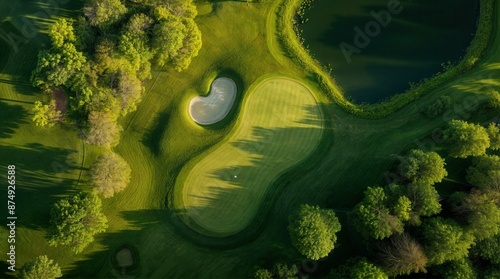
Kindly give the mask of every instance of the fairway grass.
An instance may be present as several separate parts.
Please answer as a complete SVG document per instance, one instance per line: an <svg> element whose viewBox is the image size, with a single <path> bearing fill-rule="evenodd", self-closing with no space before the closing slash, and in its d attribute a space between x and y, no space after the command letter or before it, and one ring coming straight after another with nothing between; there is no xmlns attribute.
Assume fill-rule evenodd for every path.
<svg viewBox="0 0 500 279"><path fill-rule="evenodd" d="M185 209L189 218L211 235L216 236L225 236L237 233L249 225L259 209L268 189L279 175L301 162L314 151L321 138L323 129L322 114L311 91L300 83L291 79L280 77L265 80L258 84L246 97L237 127L226 142L208 154L192 168L184 181L175 187L182 187L182 205L176 205Z"/></svg>
<svg viewBox="0 0 500 279"><path fill-rule="evenodd" d="M348 113L329 99L328 95L304 69L293 62L282 47L276 25L281 1L262 1L256 2L220 1L215 5L205 1L197 3L201 16L196 18L203 35L203 47L188 69L181 73L166 69L153 71L153 80L145 84L146 90L137 110L120 121L124 129L121 143L113 150L129 162L132 169L131 182L127 189L108 199L103 199L103 210L109 221L109 228L80 254L76 255L63 248L49 246L45 237L49 226L50 210L54 202L78 190L90 190L87 180L89 166L102 150L83 144L69 124L49 129L36 128L31 121L33 103L37 100L48 101L48 97L30 86L29 78L37 60L38 50L47 48L49 38L41 34L15 52L0 54L0 151L0 178L6 181L6 166L15 163L19 171L16 201L19 224L17 231L16 266L20 267L34 257L46 254L61 266L65 278L249 278L254 267L273 263L287 255L298 258L293 249L287 232L288 216L301 204L306 203L336 210L344 227L338 236L338 244L326 261L318 262L315 277L355 255L357 248L364 249L349 229L345 213L359 202L367 186L387 184L383 174L406 148L448 123L445 118L427 119L419 113L420 108L432 103L442 95L451 96L454 108L446 116L459 118L467 114L468 100L485 100L487 91L500 90L500 29L496 28L487 56L473 69L383 119L367 120ZM237 209L232 209L229 194L245 191L250 192L248 185L229 185L213 199L197 199L202 205L190 209L193 214L218 214L223 207L251 223L245 230L228 238L208 237L197 232L210 232L195 222L186 227L182 221L188 210L183 210L183 184L193 167L229 142L245 122L257 87L263 77L289 76L311 89L325 119L316 125L311 116L300 111L309 120L291 124L291 129L305 129L308 137L321 125L325 126L319 147L304 161L275 174L277 178L260 190L261 201L252 196L240 195ZM189 101L200 92L207 92L216 76L229 76L238 84L238 95L230 114L218 124L203 127L193 122L188 113ZM4 18L35 18L43 1L0 1L0 13ZM256 152L248 157L250 168L258 166L263 151L257 148L269 137L259 138L249 131L247 140ZM62 1L69 3L51 21L65 16L76 18L83 1ZM134 266L119 269L116 255L125 246L132 251ZM266 127L269 135L291 134L278 117ZM10 31L17 32L20 20L9 22ZM1 278L8 278L4 253ZM268 121L285 112L270 110ZM216 170L232 168L219 160ZM7 251L8 241L0 241L0 251ZM7 187L0 189L0 195L6 202L7 192ZM257 207L263 208L262 213L245 215ZM8 235L7 227L1 226L0 235ZM285 139L282 143L297 146L292 140ZM500 2L496 1L495 12L500 11ZM300 270L311 270L310 262ZM246 202L255 208L242 208ZM426 140L425 149L433 146ZM278 158L267 153L268 159ZM228 70L235 75L222 74ZM261 179L259 172L254 179ZM283 107L278 104L271 109Z"/></svg>

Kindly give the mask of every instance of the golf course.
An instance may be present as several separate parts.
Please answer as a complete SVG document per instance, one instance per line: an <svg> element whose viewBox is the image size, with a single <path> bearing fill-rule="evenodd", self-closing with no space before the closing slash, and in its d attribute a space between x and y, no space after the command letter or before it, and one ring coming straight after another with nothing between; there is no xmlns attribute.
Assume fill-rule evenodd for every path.
<svg viewBox="0 0 500 279"><path fill-rule="evenodd" d="M185 210L193 222L213 236L225 236L239 232L249 225L257 213L263 201L277 177L305 159L312 153L321 140L323 127L321 110L310 90L303 85L291 79L277 77L262 81L249 92L243 105L239 117L240 124L234 130L223 144L218 146L192 168L178 187L182 189L182 202L178 207Z"/></svg>
<svg viewBox="0 0 500 279"><path fill-rule="evenodd" d="M369 11L384 11L393 1L357 1L356 6L334 16L344 21L309 22L324 27L325 33L314 33L304 22L308 12L321 14L314 6L317 1L327 10L329 0L187 1L177 11L162 0L102 0L119 6L112 11L121 12L112 23L94 23L96 0L21 0L0 2L0 177L5 183L0 192L5 208L0 217L8 221L7 200L15 200L15 271L10 270L11 228L0 226L1 278L17 278L36 257L45 255L59 265L63 278L304 278L329 278L330 271L361 257L379 267L392 278L406 273L391 272L372 252L393 239L367 239L355 218L371 187L410 183L410 178L393 175L414 148L444 157L447 177L432 185L444 212L419 216L425 229L436 225L426 220L454 216L447 202L455 191L472 192L467 169L474 159L449 156L446 130L451 120L458 119L485 126L498 120L498 112L487 105L493 92L500 91L500 0L478 0L475 12L460 28L422 23L433 10L432 4L396 1L412 14L392 14L393 22L378 36L369 37L372 43L354 55L350 66L338 49L339 40L314 41L322 34L342 34L351 41L356 35L355 27L374 21ZM332 243L327 252L317 256L304 253L292 231L294 224L307 224L329 215L321 230ZM448 31L461 43L437 44L429 48L414 45L415 55L383 48L396 42L406 28L419 29L429 44ZM108 181L125 183L109 192L96 192L107 173L98 175L99 163L112 154L122 174ZM493 278L482 274L500 266L469 247L471 261L480 278ZM408 277L441 278L440 262L428 252L429 265ZM62 237L77 225L79 230L94 226L101 224L82 246L78 239ZM92 209L58 214L58 209L81 199L93 205ZM427 241L417 222L402 225L400 235L414 234L417 241ZM60 225L61 216L74 212L98 216L91 222L83 218ZM427 117L424 111L444 98L450 103L435 117ZM304 221L298 217L305 204L330 211L312 214ZM65 57L57 50L73 59L68 69L43 56ZM15 198L7 187L11 165L15 165ZM413 45L422 40L417 36L407 36L398 43ZM53 78L51 65L70 77L63 79ZM281 275L277 263L291 268L293 275ZM67 107L61 114L48 115L47 109ZM172 37L151 35L172 30L180 31ZM135 87L137 95L122 93ZM271 270L267 277L255 271ZM52 25L67 32L53 32ZM387 215L401 216L388 209ZM107 124L95 126L95 119ZM487 154L497 156L497 148ZM333 47L335 56L326 55ZM341 32L333 26L342 23ZM386 200L393 202L388 190ZM436 10L446 10L445 3Z"/></svg>

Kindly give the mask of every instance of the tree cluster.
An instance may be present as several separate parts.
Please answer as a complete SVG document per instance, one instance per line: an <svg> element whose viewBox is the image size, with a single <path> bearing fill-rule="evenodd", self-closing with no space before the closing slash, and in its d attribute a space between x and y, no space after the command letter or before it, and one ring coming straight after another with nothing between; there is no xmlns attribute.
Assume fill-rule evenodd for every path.
<svg viewBox="0 0 500 279"><path fill-rule="evenodd" d="M441 96L431 104L428 105L422 108L421 108L420 112L429 118L435 118L440 115L444 113L446 110L450 108L451 104L451 98L448 96Z"/></svg>
<svg viewBox="0 0 500 279"><path fill-rule="evenodd" d="M480 125L461 120L453 120L448 124L448 128L444 131L446 140L449 147L449 156L457 158L466 158L472 156L478 156L485 155L488 149L495 150L500 149L500 129L499 125L495 123L491 123L486 128Z"/></svg>
<svg viewBox="0 0 500 279"><path fill-rule="evenodd" d="M101 211L101 201L95 193L79 192L67 198L62 199L55 203L51 211L50 227L47 234L50 246L67 246L75 253L79 253L88 245L93 241L96 234L104 232L107 228L107 219Z"/></svg>
<svg viewBox="0 0 500 279"><path fill-rule="evenodd" d="M180 71L187 69L193 58L197 56L202 44L200 32L194 20L197 14L196 9L191 0L153 0L149 1L97 0L86 0L82 17L74 21L60 19L51 26L48 33L51 40L51 49L40 51L37 66L31 77L33 85L49 93L59 90L63 91L69 100L69 114L85 132L87 142L100 146L113 147L119 142L121 128L117 122L119 117L136 110L144 90L143 82L151 78L152 66L167 67ZM52 126L62 116L56 114L51 106L36 103L33 119L38 126Z"/></svg>
<svg viewBox="0 0 500 279"><path fill-rule="evenodd" d="M367 237L381 240L390 237L394 234L399 234L403 233L405 223L418 226L421 222L421 217L426 217L438 214L441 210L441 206L439 202L439 196L434 186L435 183L439 183L447 174L444 160L435 152L424 152L420 150L411 150L403 161L406 163L401 166L400 172L404 180L403 185L391 184L384 187L368 187L364 194L364 199L357 205L353 211L353 221L357 228L361 232Z"/></svg>
<svg viewBox="0 0 500 279"><path fill-rule="evenodd" d="M315 260L325 257L334 249L334 246L337 239L336 235L341 229L341 225L333 210L322 209L317 206L301 205L295 213L290 216L289 225L288 229L292 243L300 253L308 258Z"/></svg>

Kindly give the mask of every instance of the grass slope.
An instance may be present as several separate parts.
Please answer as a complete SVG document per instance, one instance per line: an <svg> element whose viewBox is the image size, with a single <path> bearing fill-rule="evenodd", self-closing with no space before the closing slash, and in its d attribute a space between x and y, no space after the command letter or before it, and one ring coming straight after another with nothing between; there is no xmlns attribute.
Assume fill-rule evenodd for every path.
<svg viewBox="0 0 500 279"><path fill-rule="evenodd" d="M263 81L247 92L238 121L238 125L227 141L208 153L190 170L182 184L177 186L182 189L182 203L175 207L186 210L188 217L211 235L218 236L230 235L242 230L252 221L259 209L267 189L280 174L302 161L310 155L320 141L323 129L321 112L311 91L301 84L291 79L275 77Z"/></svg>
<svg viewBox="0 0 500 279"><path fill-rule="evenodd" d="M110 221L110 228L80 255L75 256L63 249L49 247L44 237L51 204L77 187L85 189L86 169L95 156L97 150L81 144L74 131L66 126L48 130L35 128L29 121L31 104L42 97L28 85L29 75L36 62L37 50L46 47L47 37L39 35L20 47L20 52L0 55L0 179L6 181L6 165L17 162L19 168L17 201L19 224L17 236L18 266L39 254L46 254L60 264L66 277L85 278L115 278L121 276L110 264L117 248L125 244L137 250L140 265L129 275L142 278L246 278L254 265L277 260L283 254L293 255L286 229L288 216L302 202L336 209L340 216L343 227L338 240L338 244L328 261L320 264L320 269L340 263L355 252L356 246L341 210L348 210L359 201L363 190L368 186L385 182L382 174L395 160L390 154L399 154L417 139L424 137L447 122L448 118L459 117L469 106L482 101L486 92L500 87L500 35L498 27L487 55L475 68L394 114L379 120L364 120L349 114L327 100L311 76L307 75L285 55L276 36L275 21L277 1L253 3L249 6L240 1L219 1L214 5L203 3L203 15L196 19L203 34L203 48L189 69L181 74L167 70L155 72L137 112L121 121L125 129L121 143L115 150L131 164L133 177L129 188L103 203L104 211ZM178 223L179 213L173 206L175 180L183 167L224 139L235 126L238 118L244 111L238 102L232 120L214 128L204 129L191 121L186 109L190 99L200 92L207 92L212 80L220 73L228 70L239 73L238 87L245 95L262 76L287 75L311 88L322 108L327 135L320 144L326 148L316 159L312 170L302 166L299 172L291 171L281 177L294 177L279 182L287 186L263 201L271 210L264 216L262 229L227 249L223 239L207 238ZM21 2L0 1L1 29L20 33L23 18L35 18L41 8L39 2L26 0ZM451 95L454 104L446 118L425 119L418 112L419 108L430 103L443 94ZM56 10L58 16L76 16L69 11L78 9L82 1L72 1ZM7 231L3 225L0 229L0 239L6 239ZM6 251L7 241L1 240L0 251ZM0 199L6 199L6 188L1 188ZM2 273L6 270L4 253L2 257ZM496 15L500 10L500 2L496 1ZM198 243L212 243L213 249ZM42 29L48 20L40 20ZM58 168L58 162L67 168Z"/></svg>

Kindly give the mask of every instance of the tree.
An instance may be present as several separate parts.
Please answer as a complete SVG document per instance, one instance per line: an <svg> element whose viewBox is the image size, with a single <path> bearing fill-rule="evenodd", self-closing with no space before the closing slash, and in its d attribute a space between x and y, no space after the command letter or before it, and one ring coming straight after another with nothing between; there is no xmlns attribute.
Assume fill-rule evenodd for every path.
<svg viewBox="0 0 500 279"><path fill-rule="evenodd" d="M500 190L500 157L495 155L484 155L473 159L472 166L468 169L467 174L467 181L471 184L479 188L483 189L487 189Z"/></svg>
<svg viewBox="0 0 500 279"><path fill-rule="evenodd" d="M493 264L500 266L500 234L478 241L474 248L470 251L474 254L480 257L489 261Z"/></svg>
<svg viewBox="0 0 500 279"><path fill-rule="evenodd" d="M183 47L179 51L177 55L173 59L174 69L179 72L184 70L188 68L191 63L193 58L198 56L200 50L202 46L202 40L201 33L193 19L189 18L187 19L183 19L183 22L186 27L186 35L183 42Z"/></svg>
<svg viewBox="0 0 500 279"><path fill-rule="evenodd" d="M395 204L393 209L394 215L398 217L401 221L406 221L410 220L411 216L412 207L412 203L408 197L404 196L400 196Z"/></svg>
<svg viewBox="0 0 500 279"><path fill-rule="evenodd" d="M170 62L177 71L182 71L188 67L192 59L197 56L202 44L200 31L192 18L179 16L165 7L159 5L154 12L156 18L159 22L153 29L153 47L159 65L163 66Z"/></svg>
<svg viewBox="0 0 500 279"><path fill-rule="evenodd" d="M34 86L46 89L60 86L65 84L73 75L81 70L86 62L86 59L82 53L76 50L74 44L70 43L64 43L60 48L41 51L38 56L38 61L37 66L32 75L31 80Z"/></svg>
<svg viewBox="0 0 500 279"><path fill-rule="evenodd" d="M290 216L288 229L293 244L301 254L311 259L316 260L325 257L334 249L334 245L337 239L336 233L340 231L341 227L340 223L333 210L321 209L317 206L301 205L297 211Z"/></svg>
<svg viewBox="0 0 500 279"><path fill-rule="evenodd" d="M125 160L114 152L109 152L98 157L91 167L90 174L90 180L92 185L106 198L115 196L113 194L120 192L126 188L130 180L131 170L129 166Z"/></svg>
<svg viewBox="0 0 500 279"><path fill-rule="evenodd" d="M451 98L448 96L441 96L431 104L424 107L419 111L424 114L426 117L430 118L434 118L440 115L441 114L451 106Z"/></svg>
<svg viewBox="0 0 500 279"><path fill-rule="evenodd" d="M253 274L253 278L258 279L271 279L275 278L282 279L297 279L299 275L297 275L299 271L296 265L290 265L283 262L276 262L271 269L258 268Z"/></svg>
<svg viewBox="0 0 500 279"><path fill-rule="evenodd" d="M477 278L477 273L471 263L467 258L462 258L462 259L445 263L437 267L437 272L441 275L443 279L472 279Z"/></svg>
<svg viewBox="0 0 500 279"><path fill-rule="evenodd" d="M114 23L122 19L127 12L126 6L119 0L88 0L83 10L86 17L91 25L100 27L105 28Z"/></svg>
<svg viewBox="0 0 500 279"><path fill-rule="evenodd" d="M447 140L449 147L449 152L450 156L458 158L465 158L471 156L476 156L485 155L486 149L490 146L490 142L488 134L485 128L477 124L469 123L462 120L452 120L445 131L445 137Z"/></svg>
<svg viewBox="0 0 500 279"><path fill-rule="evenodd" d="M388 279L388 275L379 267L370 262L365 258L356 258L352 259L348 259L347 263L332 270L328 278L335 279L343 279L347 278L356 279Z"/></svg>
<svg viewBox="0 0 500 279"><path fill-rule="evenodd" d="M427 220L422 226L422 230L425 243L424 248L425 252L429 259L429 264L441 264L448 261L459 260L467 256L469 248L471 247L474 242L474 237L470 234L466 232L453 220L440 217L435 217Z"/></svg>
<svg viewBox="0 0 500 279"><path fill-rule="evenodd" d="M489 136L490 142L490 147L488 147L492 150L499 150L500 148L500 127L498 124L494 123L490 123L486 129Z"/></svg>
<svg viewBox="0 0 500 279"><path fill-rule="evenodd" d="M53 127L56 123L60 121L62 117L62 113L56 109L55 100L52 100L49 105L44 105L41 101L36 101L34 106L32 110L34 113L32 120L36 126L46 127L45 126L49 127Z"/></svg>
<svg viewBox="0 0 500 279"><path fill-rule="evenodd" d="M426 267L428 260L420 244L406 234L392 236L388 241L380 245L379 257L382 262L384 269L388 274L393 276L402 275L408 275L412 273L427 272Z"/></svg>
<svg viewBox="0 0 500 279"><path fill-rule="evenodd" d="M485 192L474 190L468 195L463 195L460 200L453 205L453 210L466 218L468 225L467 227L472 234L479 240L489 238L500 233L500 193L496 192Z"/></svg>
<svg viewBox="0 0 500 279"><path fill-rule="evenodd" d="M390 214L390 210L387 206L387 197L382 187L368 187L364 194L364 198L362 202L357 205L354 210L354 221L358 230L368 236L377 239L383 239L388 237L395 233L403 233L403 222L397 217Z"/></svg>
<svg viewBox="0 0 500 279"><path fill-rule="evenodd" d="M57 263L55 263L45 255L41 255L30 261L26 262L19 272L19 278L24 279L53 279L57 278L62 277L61 269Z"/></svg>
<svg viewBox="0 0 500 279"><path fill-rule="evenodd" d="M261 268L256 270L253 277L256 279L273 279L273 275L270 270L265 269Z"/></svg>
<svg viewBox="0 0 500 279"><path fill-rule="evenodd" d="M50 26L49 31L49 35L52 41L52 45L57 48L61 48L65 43L75 43L76 39L73 28L72 24L65 19L60 19Z"/></svg>
<svg viewBox="0 0 500 279"><path fill-rule="evenodd" d="M123 71L119 71L118 78L117 93L117 97L121 103L121 107L122 115L125 115L137 109L137 104L139 103L143 89L141 82L135 74L129 72Z"/></svg>
<svg viewBox="0 0 500 279"><path fill-rule="evenodd" d="M49 245L54 246L69 246L74 253L79 253L89 244L93 241L95 235L105 231L107 227L107 219L101 211L101 201L95 193L79 192L69 197L56 202L51 211L50 227L48 231Z"/></svg>
<svg viewBox="0 0 500 279"><path fill-rule="evenodd" d="M275 264L273 268L273 272L277 278L284 279L297 279L298 277L297 275L299 270L298 269L296 265L289 265L285 263L280 262Z"/></svg>
<svg viewBox="0 0 500 279"><path fill-rule="evenodd" d="M496 279L500 278L500 268L497 266L493 266L483 272L482 277L482 279Z"/></svg>
<svg viewBox="0 0 500 279"><path fill-rule="evenodd" d="M404 178L408 180L412 183L420 183L430 185L441 182L443 178L447 176L447 172L445 168L445 161L437 153L433 152L428 152L426 153L421 150L411 150L409 154L406 159L407 164L403 165L401 172Z"/></svg>
<svg viewBox="0 0 500 279"><path fill-rule="evenodd" d="M410 199L412 207L412 218L414 219L412 223L416 225L420 224L420 216L424 216L426 217L434 215L440 213L441 209L440 198L438 193L434 186L416 183L410 183L406 188L406 196Z"/></svg>
<svg viewBox="0 0 500 279"><path fill-rule="evenodd" d="M500 93L496 91L492 91L489 93L488 106L491 108L495 109L499 109L500 107Z"/></svg>
<svg viewBox="0 0 500 279"><path fill-rule="evenodd" d="M95 110L90 112L88 121L89 125L86 139L88 143L100 146L107 147L112 147L117 145L120 136L121 128L117 122L117 117L115 113L116 112Z"/></svg>

